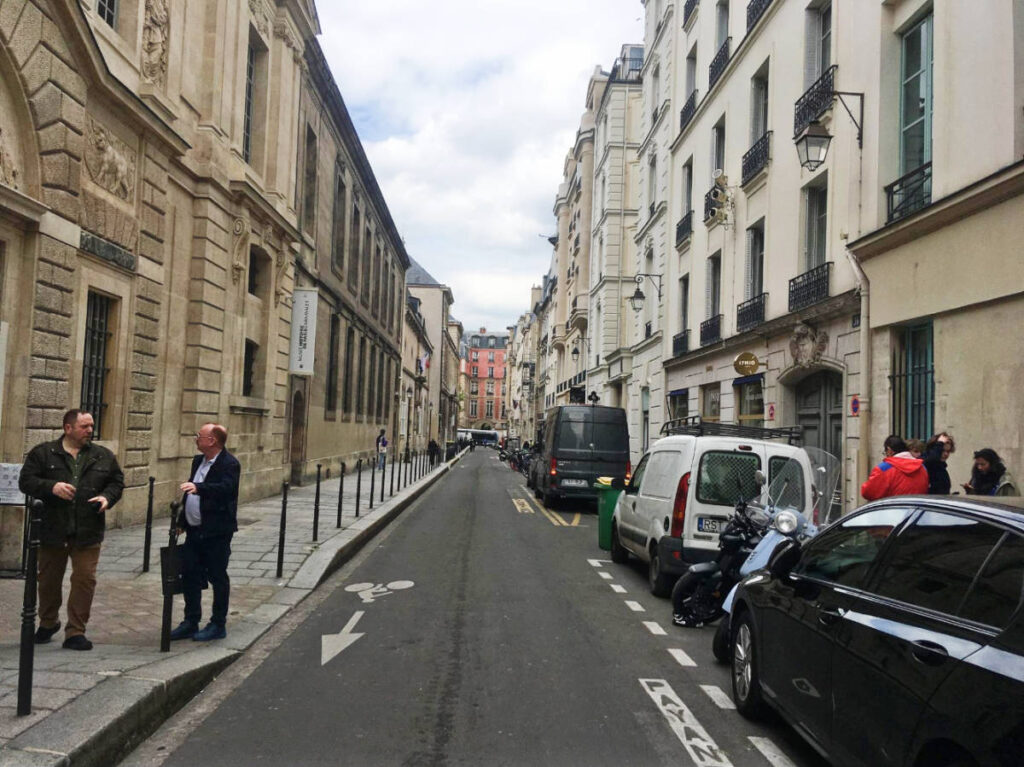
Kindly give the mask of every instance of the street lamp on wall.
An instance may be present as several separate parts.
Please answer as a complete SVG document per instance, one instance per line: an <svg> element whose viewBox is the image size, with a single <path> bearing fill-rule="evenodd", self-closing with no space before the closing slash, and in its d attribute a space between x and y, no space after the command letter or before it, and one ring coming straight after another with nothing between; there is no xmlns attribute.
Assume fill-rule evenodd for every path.
<svg viewBox="0 0 1024 767"><path fill-rule="evenodd" d="M629 301L634 312L639 313L642 309L646 297L641 289L644 278L649 278L656 289L659 302L662 297L662 276L659 274L637 273L634 279L637 286Z"/></svg>
<svg viewBox="0 0 1024 767"><path fill-rule="evenodd" d="M832 137L827 130L816 118L808 124L794 140L801 165L809 171L814 171L824 163ZM832 97L839 100L857 129L857 140L859 149L863 147L863 131L864 93L833 91ZM855 117L846 102L845 97L858 97L860 120Z"/></svg>

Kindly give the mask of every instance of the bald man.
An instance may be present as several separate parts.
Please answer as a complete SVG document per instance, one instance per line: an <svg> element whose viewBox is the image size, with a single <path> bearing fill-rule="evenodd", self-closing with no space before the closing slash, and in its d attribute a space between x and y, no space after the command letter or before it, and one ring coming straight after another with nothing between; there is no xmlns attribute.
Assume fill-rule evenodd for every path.
<svg viewBox="0 0 1024 767"><path fill-rule="evenodd" d="M226 622L228 611L230 582L227 571L233 533L237 531L237 504L241 469L238 460L226 450L227 430L219 424L207 423L201 427L195 438L198 453L193 460L189 480L180 486L183 496L183 504L178 520L178 528L187 534L182 551L183 583L185 606L184 620L171 633L171 640L191 638L195 641L209 641L226 637ZM206 627L199 629L202 616L201 591L207 581L214 593L210 621Z"/></svg>

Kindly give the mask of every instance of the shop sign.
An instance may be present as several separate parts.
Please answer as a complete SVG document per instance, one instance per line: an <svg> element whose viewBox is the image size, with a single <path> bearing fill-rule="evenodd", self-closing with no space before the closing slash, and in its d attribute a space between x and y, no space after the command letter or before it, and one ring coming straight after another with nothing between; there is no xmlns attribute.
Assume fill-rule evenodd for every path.
<svg viewBox="0 0 1024 767"><path fill-rule="evenodd" d="M756 374L761 364L757 356L750 352L743 352L736 356L733 363L734 369L739 375L744 376Z"/></svg>

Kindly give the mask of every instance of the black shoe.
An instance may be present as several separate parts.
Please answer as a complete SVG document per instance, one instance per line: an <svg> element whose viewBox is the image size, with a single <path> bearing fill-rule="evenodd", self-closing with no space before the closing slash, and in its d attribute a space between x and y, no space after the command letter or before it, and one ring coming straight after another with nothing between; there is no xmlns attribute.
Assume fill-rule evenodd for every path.
<svg viewBox="0 0 1024 767"><path fill-rule="evenodd" d="M208 641L226 638L226 629L224 625L217 624L210 622L205 628L198 632L193 637L193 641Z"/></svg>
<svg viewBox="0 0 1024 767"><path fill-rule="evenodd" d="M58 632L61 627L61 623L58 621L56 625L50 628L39 626L35 634L35 644L44 644L49 643L54 635Z"/></svg>
<svg viewBox="0 0 1024 767"><path fill-rule="evenodd" d="M186 620L181 622L176 628L171 631L170 636L170 640L174 641L193 637L198 630L198 624Z"/></svg>
<svg viewBox="0 0 1024 767"><path fill-rule="evenodd" d="M91 641L87 639L84 635L75 635L65 639L62 645L64 649L68 649L82 651L88 651L94 648Z"/></svg>

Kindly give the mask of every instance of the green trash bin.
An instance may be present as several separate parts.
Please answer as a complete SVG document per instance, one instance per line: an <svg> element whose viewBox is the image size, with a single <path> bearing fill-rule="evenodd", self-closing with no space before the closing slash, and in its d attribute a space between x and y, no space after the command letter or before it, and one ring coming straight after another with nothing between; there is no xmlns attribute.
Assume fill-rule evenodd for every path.
<svg viewBox="0 0 1024 767"><path fill-rule="evenodd" d="M598 491L598 544L601 549L611 551L611 536L612 522L615 506L622 489L611 487L610 478L601 478L592 487ZM608 483L600 481L606 479Z"/></svg>

